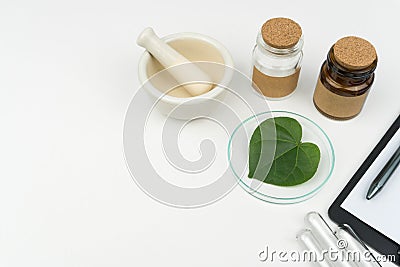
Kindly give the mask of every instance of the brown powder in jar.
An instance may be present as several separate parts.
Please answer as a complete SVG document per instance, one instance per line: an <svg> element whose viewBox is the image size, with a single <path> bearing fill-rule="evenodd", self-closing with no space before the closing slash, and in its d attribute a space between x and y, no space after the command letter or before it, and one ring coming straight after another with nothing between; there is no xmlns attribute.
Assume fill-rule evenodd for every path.
<svg viewBox="0 0 400 267"><path fill-rule="evenodd" d="M302 30L299 24L292 20L287 18L274 18L265 22L262 27L261 32L262 37L265 43L272 47L280 49L284 49L292 47L297 44L300 39L302 35Z"/></svg>
<svg viewBox="0 0 400 267"><path fill-rule="evenodd" d="M352 70L356 70L363 69L371 65L377 58L376 50L372 44L366 40L358 37L352 36L342 38L336 42L333 48L335 58L340 65L344 67Z"/></svg>

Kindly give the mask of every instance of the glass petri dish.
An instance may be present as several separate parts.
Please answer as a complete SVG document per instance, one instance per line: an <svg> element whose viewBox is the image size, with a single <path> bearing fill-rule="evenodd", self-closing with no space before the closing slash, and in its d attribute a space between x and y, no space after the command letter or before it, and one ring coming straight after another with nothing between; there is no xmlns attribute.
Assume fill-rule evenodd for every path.
<svg viewBox="0 0 400 267"><path fill-rule="evenodd" d="M264 201L277 204L291 204L304 201L312 197L321 189L331 176L334 168L335 158L333 146L327 134L314 122L310 119L306 117L296 113L285 111L270 111L257 114L248 118L235 128L230 138L228 145L228 158L230 167L234 175L243 189L253 196ZM277 117L289 117L297 120L301 124L303 133L302 142L311 142L315 144L319 147L321 155L319 166L314 176L309 180L303 184L292 186L278 186L265 183L255 179L251 179L247 177L249 169L248 168L249 143L252 135L257 126L262 122L267 119Z"/></svg>

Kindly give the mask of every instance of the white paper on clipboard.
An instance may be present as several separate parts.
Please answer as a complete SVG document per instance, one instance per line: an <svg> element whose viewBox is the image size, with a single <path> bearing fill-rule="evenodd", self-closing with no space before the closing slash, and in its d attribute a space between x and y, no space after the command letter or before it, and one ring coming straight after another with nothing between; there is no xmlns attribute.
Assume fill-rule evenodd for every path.
<svg viewBox="0 0 400 267"><path fill-rule="evenodd" d="M400 167L397 168L380 193L378 193L372 200L366 200L366 194L371 183L379 173L384 166L400 145L400 131L398 130L378 156L354 188L341 205L342 208L394 241L399 244L400 242Z"/></svg>

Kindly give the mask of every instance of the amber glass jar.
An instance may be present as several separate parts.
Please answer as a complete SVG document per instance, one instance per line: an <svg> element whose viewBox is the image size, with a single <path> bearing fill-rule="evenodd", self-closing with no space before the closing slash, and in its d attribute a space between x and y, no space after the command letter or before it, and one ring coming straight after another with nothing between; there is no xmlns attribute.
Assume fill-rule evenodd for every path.
<svg viewBox="0 0 400 267"><path fill-rule="evenodd" d="M346 37L339 40L336 44L331 47L326 60L322 65L313 98L314 104L319 111L324 115L332 119L341 120L351 119L359 114L365 102L367 96L374 80L374 74L377 64L377 57L374 47L367 41L358 37Z"/></svg>

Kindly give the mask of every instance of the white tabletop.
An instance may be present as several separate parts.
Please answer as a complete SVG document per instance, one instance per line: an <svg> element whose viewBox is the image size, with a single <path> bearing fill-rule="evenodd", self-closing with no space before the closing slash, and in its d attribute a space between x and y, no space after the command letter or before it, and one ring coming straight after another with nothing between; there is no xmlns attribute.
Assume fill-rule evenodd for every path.
<svg viewBox="0 0 400 267"><path fill-rule="evenodd" d="M0 2L0 120L1 124L0 153L0 266L15 267L88 266L263 266L268 263L258 261L258 253L268 245L270 249L299 249L294 235L304 227L303 216L314 209L327 217L328 207L400 112L399 46L400 4L397 0L378 1L235 1L92 1L88 0L54 1L7 1ZM277 16L289 17L299 22L305 34L304 60L299 85L294 95L289 99L270 103L271 108L298 112L313 119L328 133L335 147L336 164L333 176L317 196L301 204L282 206L265 203L252 197L238 187L217 203L199 209L183 210L162 205L145 195L133 181L125 165L122 144L122 132L125 112L138 87L137 64L143 49L135 45L135 38L145 26L152 26L161 36L177 32L198 32L214 37L226 46L233 56L236 68L248 75L251 68L251 53L258 29L266 19ZM344 122L336 122L321 116L312 104L312 95L321 64L330 46L339 38L348 35L357 35L372 41L378 52L379 60L374 87L370 93L363 111L357 118ZM281 266L278 261L269 266ZM299 262L296 266L311 266ZM153 123L159 119L155 114Z"/></svg>

